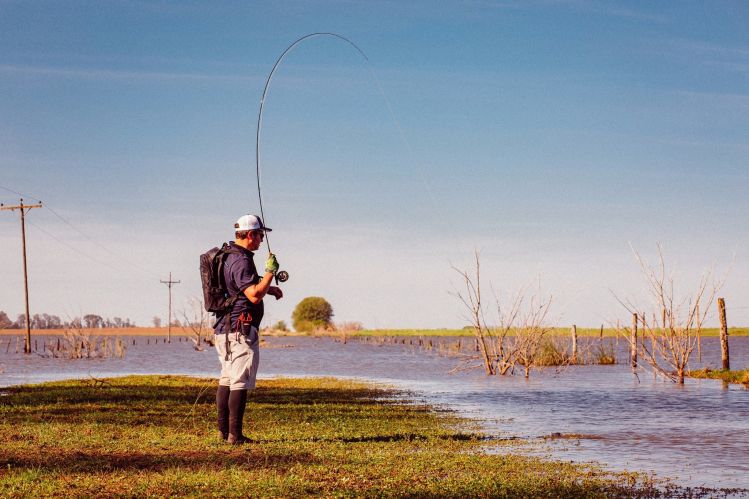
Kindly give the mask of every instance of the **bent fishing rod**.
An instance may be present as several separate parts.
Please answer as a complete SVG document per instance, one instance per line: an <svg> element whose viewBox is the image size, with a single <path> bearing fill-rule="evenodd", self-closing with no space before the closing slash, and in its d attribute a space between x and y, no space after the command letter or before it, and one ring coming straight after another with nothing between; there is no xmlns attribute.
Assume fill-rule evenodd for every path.
<svg viewBox="0 0 749 499"><path fill-rule="evenodd" d="M272 68L266 80L261 99L259 108L256 132L256 168L257 190L261 217L264 226L267 225L264 213L261 189L260 156L260 137L262 126L262 120L264 105L272 79L277 69L288 53L298 45L304 41L315 37L328 36L339 39L347 43L355 49L368 63L369 60L365 53L354 43L344 36L330 32L315 32L301 37L296 40L286 48L278 58ZM283 270L276 273L276 282L286 282L290 276L287 271ZM272 254L267 231L264 231L266 244L269 254Z"/></svg>

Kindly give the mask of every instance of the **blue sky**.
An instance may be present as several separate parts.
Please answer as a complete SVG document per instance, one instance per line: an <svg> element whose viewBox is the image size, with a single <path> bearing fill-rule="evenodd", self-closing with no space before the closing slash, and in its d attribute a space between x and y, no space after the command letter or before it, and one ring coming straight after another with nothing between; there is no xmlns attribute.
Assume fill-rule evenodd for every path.
<svg viewBox="0 0 749 499"><path fill-rule="evenodd" d="M312 32L336 32L354 41L368 56L369 64L347 44L326 36L301 43L277 70L265 107L261 144L263 194L272 247L292 277L284 287L287 297L266 307L269 321L288 319L295 303L307 295L322 295L331 301L339 321L360 321L371 327L450 327L464 324L460 302L452 295L461 282L452 267L466 268L480 249L486 282L507 293L536 280L554 297L554 319L561 324L596 325L627 316L610 292L645 303L644 283L630 245L651 259L659 242L685 291L709 266L730 270L724 289L731 323L749 324L747 228L749 128L749 6L744 2L596 2L583 0L427 2L276 2L0 1L0 186L43 200L49 208L30 212L28 232L32 311L71 316L92 312L130 318L146 326L154 315L166 316L166 287L158 282L173 272L176 309L188 309L187 300L200 294L196 257L230 236L232 223L240 214L258 211L254 171L255 126L264 81L277 57L295 39ZM19 216L0 211L0 308L15 316L23 309ZM19 195L0 188L0 203L17 203Z"/></svg>

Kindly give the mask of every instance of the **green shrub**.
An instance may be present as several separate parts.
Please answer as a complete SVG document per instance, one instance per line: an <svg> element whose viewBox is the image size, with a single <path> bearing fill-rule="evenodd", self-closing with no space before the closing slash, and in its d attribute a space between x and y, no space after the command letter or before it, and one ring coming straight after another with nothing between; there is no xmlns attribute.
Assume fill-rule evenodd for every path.
<svg viewBox="0 0 749 499"><path fill-rule="evenodd" d="M323 297L307 297L297 304L292 314L293 325L295 330L299 332L309 332L318 328L326 328L332 325L333 310L331 305Z"/></svg>
<svg viewBox="0 0 749 499"><path fill-rule="evenodd" d="M594 363L602 365L611 365L616 364L616 358L614 345L610 344L605 348L603 344L599 344L594 361Z"/></svg>
<svg viewBox="0 0 749 499"><path fill-rule="evenodd" d="M541 366L559 366L568 364L570 360L568 355L561 346L546 338L542 343L539 351L536 357L536 365Z"/></svg>

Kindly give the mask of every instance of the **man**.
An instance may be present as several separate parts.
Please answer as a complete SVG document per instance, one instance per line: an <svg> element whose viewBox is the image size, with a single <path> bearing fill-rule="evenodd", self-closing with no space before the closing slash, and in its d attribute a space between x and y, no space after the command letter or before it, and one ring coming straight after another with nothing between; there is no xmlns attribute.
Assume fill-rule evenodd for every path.
<svg viewBox="0 0 749 499"><path fill-rule="evenodd" d="M265 264L264 275L259 275L253 260L253 252L259 248L265 236L271 229L264 226L260 218L253 215L243 215L234 225L235 237L224 263L224 277L229 296L238 296L230 312L216 316L215 333L215 344L221 365L221 373L216 398L218 413L218 426L221 438L234 445L247 443L249 439L242 433L243 418L247 401L247 391L255 388L256 378L259 361L259 330L264 311L263 299L267 293L279 300L283 295L281 289L270 284L279 267L275 255L270 254Z"/></svg>

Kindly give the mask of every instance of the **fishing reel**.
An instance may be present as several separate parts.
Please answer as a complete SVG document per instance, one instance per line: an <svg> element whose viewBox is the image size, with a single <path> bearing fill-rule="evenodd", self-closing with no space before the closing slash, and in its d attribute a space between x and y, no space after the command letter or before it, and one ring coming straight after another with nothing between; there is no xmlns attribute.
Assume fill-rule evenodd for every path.
<svg viewBox="0 0 749 499"><path fill-rule="evenodd" d="M289 279L289 274L287 271L281 270L283 271L278 271L275 275L276 284L285 282Z"/></svg>

